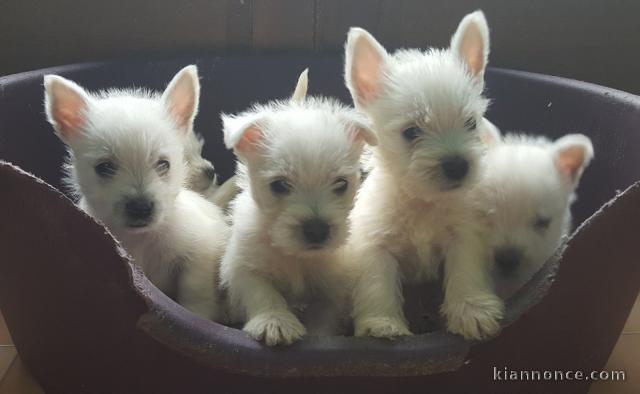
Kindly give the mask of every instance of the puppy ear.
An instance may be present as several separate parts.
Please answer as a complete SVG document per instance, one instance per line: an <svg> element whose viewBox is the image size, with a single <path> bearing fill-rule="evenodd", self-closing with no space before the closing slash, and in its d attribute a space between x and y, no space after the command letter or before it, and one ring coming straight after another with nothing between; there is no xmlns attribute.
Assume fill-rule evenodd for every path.
<svg viewBox="0 0 640 394"><path fill-rule="evenodd" d="M168 85L162 95L161 100L176 123L176 124L185 134L192 129L194 120L198 110L200 87L197 68L194 64L184 68L177 73Z"/></svg>
<svg viewBox="0 0 640 394"><path fill-rule="evenodd" d="M297 84L293 93L290 100L293 103L299 104L303 102L306 97L308 89L308 67L300 75L298 79Z"/></svg>
<svg viewBox="0 0 640 394"><path fill-rule="evenodd" d="M478 126L478 130L480 137L480 139L486 146L491 147L501 143L502 139L501 133L497 127L491 122L487 118L483 118Z"/></svg>
<svg viewBox="0 0 640 394"><path fill-rule="evenodd" d="M583 171L594 157L593 147L590 139L584 135L580 134L569 134L555 141L552 148L554 164L560 175L568 182L571 187L576 188Z"/></svg>
<svg viewBox="0 0 640 394"><path fill-rule="evenodd" d="M349 131L353 136L356 141L360 140L369 145L374 146L378 145L378 141L377 134L373 130L367 118L359 114L355 114L353 115L349 115L346 121L347 122Z"/></svg>
<svg viewBox="0 0 640 394"><path fill-rule="evenodd" d="M379 96L383 87L383 78L386 71L388 59L388 55L383 46L376 41L374 37L365 30L360 28L351 28L349 31L347 41L345 45L345 78L346 84L351 93L354 102L357 106L366 107Z"/></svg>
<svg viewBox="0 0 640 394"><path fill-rule="evenodd" d="M455 54L465 63L470 73L478 80L482 81L484 77L484 72L488 61L489 49L489 29L484 14L479 10L465 16L460 23L451 40L451 50Z"/></svg>
<svg viewBox="0 0 640 394"><path fill-rule="evenodd" d="M236 154L240 157L247 158L255 154L263 135L260 124L261 117L257 114L238 116L223 114L221 115L223 126L224 140L225 146L229 149L233 149Z"/></svg>
<svg viewBox="0 0 640 394"><path fill-rule="evenodd" d="M57 75L47 75L44 77L45 99L45 110L48 122L52 124L58 135L63 141L68 143L81 133L82 129L86 122L86 112L90 104L91 99L88 95L80 86L73 82Z"/></svg>

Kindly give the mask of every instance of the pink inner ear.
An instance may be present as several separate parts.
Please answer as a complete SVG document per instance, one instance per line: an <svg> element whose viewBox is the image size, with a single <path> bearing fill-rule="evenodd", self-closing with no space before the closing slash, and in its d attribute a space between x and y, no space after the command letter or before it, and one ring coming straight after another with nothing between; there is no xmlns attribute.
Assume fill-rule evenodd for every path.
<svg viewBox="0 0 640 394"><path fill-rule="evenodd" d="M184 97L180 97L171 103L170 111L172 115L176 121L177 125L182 128L187 127L191 116L192 110L195 104L193 98L189 96Z"/></svg>
<svg viewBox="0 0 640 394"><path fill-rule="evenodd" d="M199 87L188 72L181 71L170 84L163 95L163 99L166 107L179 128L186 132L194 115L197 109Z"/></svg>
<svg viewBox="0 0 640 394"><path fill-rule="evenodd" d="M578 172L585 160L585 153L584 149L578 146L573 146L562 149L558 154L555 160L556 167L557 167L560 174L574 181Z"/></svg>
<svg viewBox="0 0 640 394"><path fill-rule="evenodd" d="M460 49L460 53L465 61L469 69L473 75L478 75L483 71L484 65L484 57L483 48L484 44L482 40L482 36L480 31L476 25L472 24L468 28L462 41Z"/></svg>
<svg viewBox="0 0 640 394"><path fill-rule="evenodd" d="M67 103L67 107L62 108L58 106L53 110L53 116L58 125L59 130L65 138L71 138L79 132L84 122L84 118L82 112L84 108L83 100L79 99L77 100L71 100L74 102Z"/></svg>
<svg viewBox="0 0 640 394"><path fill-rule="evenodd" d="M380 70L382 59L370 43L365 42L361 39L361 44L357 46L354 56L354 62L352 66L352 76L358 92L358 96L361 104L365 104L376 98L378 94L381 74Z"/></svg>
<svg viewBox="0 0 640 394"><path fill-rule="evenodd" d="M240 140L237 143L235 148L239 151L243 153L251 153L255 151L257 147L258 143L262 136L262 131L255 126L251 126L246 129Z"/></svg>

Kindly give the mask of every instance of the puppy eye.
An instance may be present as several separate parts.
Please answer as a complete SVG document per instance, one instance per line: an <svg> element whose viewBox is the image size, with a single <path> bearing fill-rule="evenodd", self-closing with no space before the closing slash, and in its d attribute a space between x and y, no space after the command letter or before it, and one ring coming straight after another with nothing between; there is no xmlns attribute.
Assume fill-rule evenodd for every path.
<svg viewBox="0 0 640 394"><path fill-rule="evenodd" d="M344 178L338 178L334 183L334 187L333 191L337 194L344 194L348 188L348 181Z"/></svg>
<svg viewBox="0 0 640 394"><path fill-rule="evenodd" d="M417 138L418 138L421 132L419 128L417 127L409 127L402 132L404 138L408 141L413 141Z"/></svg>
<svg viewBox="0 0 640 394"><path fill-rule="evenodd" d="M551 220L550 218L546 217L538 216L534 222L533 225L536 230L542 231L546 230L550 226Z"/></svg>
<svg viewBox="0 0 640 394"><path fill-rule="evenodd" d="M170 167L170 163L168 160L162 159L157 162L155 167L158 174L162 176L163 175L164 175L169 171Z"/></svg>
<svg viewBox="0 0 640 394"><path fill-rule="evenodd" d="M471 131L476 129L477 126L475 118L472 117L466 120L465 125L464 125L466 129Z"/></svg>
<svg viewBox="0 0 640 394"><path fill-rule="evenodd" d="M98 164L94 167L95 171L99 176L104 178L111 177L115 175L117 170L115 166L112 162L108 161L105 161Z"/></svg>
<svg viewBox="0 0 640 394"><path fill-rule="evenodd" d="M270 183L270 187L273 193L277 195L286 195L290 193L292 187L291 186L287 181L280 179L281 180L276 180Z"/></svg>

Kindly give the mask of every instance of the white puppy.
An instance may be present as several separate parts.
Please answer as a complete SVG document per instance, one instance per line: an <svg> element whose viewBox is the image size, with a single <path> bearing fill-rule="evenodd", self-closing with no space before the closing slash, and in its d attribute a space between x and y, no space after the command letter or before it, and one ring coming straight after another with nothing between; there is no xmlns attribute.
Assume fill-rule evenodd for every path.
<svg viewBox="0 0 640 394"><path fill-rule="evenodd" d="M213 194L218 187L217 182L217 176L213 164L202 156L202 149L205 142L202 136L192 131L185 140L185 160L188 168L187 175L187 187L192 190L207 196Z"/></svg>
<svg viewBox="0 0 640 394"><path fill-rule="evenodd" d="M169 293L177 284L177 300L187 308L208 318L219 319L221 312L217 299L217 269L229 232L219 209L195 192L185 189L186 171L184 152L185 139L189 138L198 106L199 86L196 66L189 66L180 71L170 83L162 95L144 91L112 90L96 94L88 93L75 83L55 75L44 76L46 115L59 137L68 147L67 181L79 198L79 206L89 214L104 223L115 235L153 283L162 290Z"/></svg>
<svg viewBox="0 0 640 394"><path fill-rule="evenodd" d="M219 206L221 208L225 209L231 201L240 191L236 181L236 177L230 178L221 185L218 185L218 178L214 168L213 164L202 156L202 150L204 143L204 138L200 135L196 133L190 133L185 142L185 159L187 166L187 188L196 192L202 195L208 200Z"/></svg>
<svg viewBox="0 0 640 394"><path fill-rule="evenodd" d="M447 317L448 330L475 339L496 334L504 309L502 300L495 295L485 268L487 259L481 240L481 225L468 200L470 187L474 184L480 171L484 149L477 130L489 102L483 95L484 76L489 50L489 33L484 15L478 11L464 17L453 37L449 49L400 50L391 56L367 31L357 28L350 29L346 46L345 80L357 108L367 113L371 118L380 143L373 151L373 168L363 185L352 215L353 233L350 245L363 273L354 293L354 334L387 337L410 334L403 314L402 281L419 282L436 279L440 265L444 260L444 301L440 311Z"/></svg>
<svg viewBox="0 0 640 394"><path fill-rule="evenodd" d="M483 138L490 147L487 154L485 170L474 192L474 200L485 217L488 228L484 233L494 263L490 267L498 295L506 299L525 284L555 252L570 229L571 223L570 207L575 198L575 191L584 170L593 157L593 148L589 138L580 134L567 135L553 142L545 138L514 134L506 135L503 140L496 128L488 128Z"/></svg>
<svg viewBox="0 0 640 394"><path fill-rule="evenodd" d="M325 304L324 313L335 315L332 310L344 308L348 301L348 276L341 266L339 247L345 242L349 231L348 217L359 182L359 159L364 143L375 144L376 138L367 125L366 118L333 100L313 97L304 99L306 76L304 72L290 101L273 101L236 115L222 115L226 147L232 148L240 161L238 175L243 190L233 203L233 219L232 236L221 266L221 284L228 289L233 317L245 322L244 331L257 340L263 340L268 345L289 344L305 335L307 330L296 315L297 306L306 306L311 318L321 321L331 317L318 315L317 304Z"/></svg>

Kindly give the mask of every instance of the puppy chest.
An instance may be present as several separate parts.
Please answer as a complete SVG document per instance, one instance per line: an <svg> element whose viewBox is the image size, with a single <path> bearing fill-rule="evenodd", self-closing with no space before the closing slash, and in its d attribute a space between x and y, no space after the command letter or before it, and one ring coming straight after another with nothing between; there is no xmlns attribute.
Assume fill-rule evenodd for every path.
<svg viewBox="0 0 640 394"><path fill-rule="evenodd" d="M330 279L327 274L322 268L322 262L318 261L295 261L280 267L277 271L272 273L272 280L275 286L290 304L306 304L311 299L323 297L330 287Z"/></svg>
<svg viewBox="0 0 640 394"><path fill-rule="evenodd" d="M444 260L447 252L456 239L456 220L448 210L426 209L419 214L405 217L404 224L396 239L392 240L390 250L398 260L403 274L407 280L418 282L437 278L440 265Z"/></svg>

